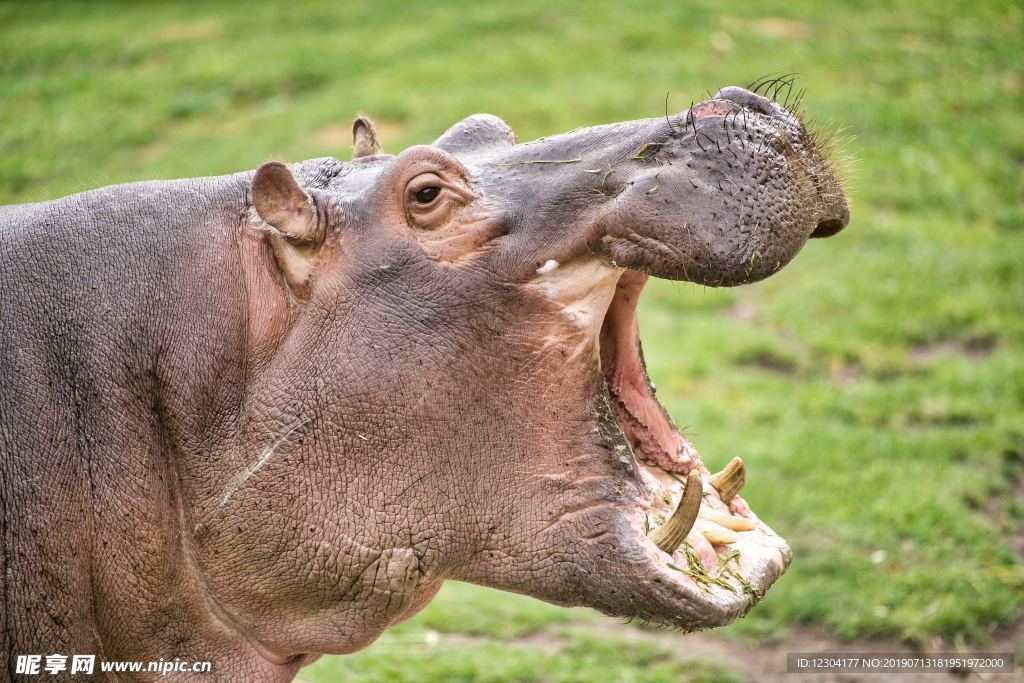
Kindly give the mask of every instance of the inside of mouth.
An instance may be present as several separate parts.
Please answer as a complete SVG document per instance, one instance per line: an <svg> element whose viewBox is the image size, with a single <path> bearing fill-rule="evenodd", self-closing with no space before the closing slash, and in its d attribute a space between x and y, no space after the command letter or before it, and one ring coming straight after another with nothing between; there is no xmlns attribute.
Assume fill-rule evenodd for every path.
<svg viewBox="0 0 1024 683"><path fill-rule="evenodd" d="M655 466L663 471L686 475L691 468L700 464L696 451L675 425L671 418L656 399L653 385L648 378L642 354L637 318L637 305L648 276L637 271L626 270L619 279L616 290L603 322L600 335L600 360L617 420L632 448L638 462Z"/></svg>
<svg viewBox="0 0 1024 683"><path fill-rule="evenodd" d="M732 494L703 464L697 451L680 431L655 396L655 389L647 374L641 348L637 317L637 304L648 275L628 269L620 277L600 330L600 364L617 422L632 450L634 457L651 492L649 503L638 519L644 534L653 539L651 531L668 524L681 500L687 481L694 475L700 476L701 503L692 527L677 548L652 547L652 557L660 567L678 572L678 579L711 593L719 591L748 594L756 598L767 586L756 578L766 574L766 562L778 563L780 572L788 562L789 552L783 541L758 519L740 496ZM714 482L724 489L720 492Z"/></svg>

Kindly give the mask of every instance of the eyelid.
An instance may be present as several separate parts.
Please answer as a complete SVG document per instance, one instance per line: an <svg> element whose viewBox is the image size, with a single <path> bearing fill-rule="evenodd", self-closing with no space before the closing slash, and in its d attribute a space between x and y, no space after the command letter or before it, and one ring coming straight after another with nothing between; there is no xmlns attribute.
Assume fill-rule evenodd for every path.
<svg viewBox="0 0 1024 683"><path fill-rule="evenodd" d="M442 191L439 196L446 190L453 193L464 202L470 201L473 197L473 193L467 188L459 183L453 182L433 172L426 172L420 174L414 178L407 184L406 189L407 196L412 196L417 192L426 187L435 186L439 187Z"/></svg>
<svg viewBox="0 0 1024 683"><path fill-rule="evenodd" d="M436 186L444 190L449 184L442 178L434 173L422 173L411 180L407 186L407 194L412 195L428 187Z"/></svg>
<svg viewBox="0 0 1024 683"><path fill-rule="evenodd" d="M406 205L410 211L421 214L435 210L444 199L447 185L440 177L434 174L427 173L419 176L407 185L406 192ZM429 203L423 204L416 200L416 194L422 190L432 187L440 188L437 194Z"/></svg>

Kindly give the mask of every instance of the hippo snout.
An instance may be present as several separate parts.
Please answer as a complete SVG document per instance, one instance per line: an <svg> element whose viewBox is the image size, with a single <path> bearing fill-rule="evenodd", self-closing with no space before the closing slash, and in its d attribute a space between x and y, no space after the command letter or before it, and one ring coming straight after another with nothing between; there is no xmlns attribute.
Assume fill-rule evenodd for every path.
<svg viewBox="0 0 1024 683"><path fill-rule="evenodd" d="M824 238L833 236L846 227L849 221L849 211L846 199L835 177L830 174L814 173L815 179L819 186L820 216L810 238ZM783 104L745 88L730 85L719 90L710 102L726 102L733 103L779 122L785 130L806 133L797 115ZM814 159L816 163L820 165L820 159Z"/></svg>
<svg viewBox="0 0 1024 683"><path fill-rule="evenodd" d="M630 139L629 166L586 162L597 194L607 191L609 183L621 178L622 188L601 218L602 246L615 263L656 277L687 280L708 286L733 286L753 282L774 274L794 257L810 237L828 237L841 231L850 219L843 187L830 162L831 140L809 129L798 113L799 96L788 96L789 81L780 82L788 94L776 101L780 86L773 82L752 89L724 87L713 97L692 106L671 120L652 120L637 127L641 136Z"/></svg>

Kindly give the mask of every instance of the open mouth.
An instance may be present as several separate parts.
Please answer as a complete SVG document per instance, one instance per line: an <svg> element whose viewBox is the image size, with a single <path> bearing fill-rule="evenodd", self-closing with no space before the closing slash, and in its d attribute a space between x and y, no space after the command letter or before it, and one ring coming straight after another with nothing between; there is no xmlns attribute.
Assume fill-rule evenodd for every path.
<svg viewBox="0 0 1024 683"><path fill-rule="evenodd" d="M727 88L680 116L664 144L687 137L663 158L635 156L629 179L604 205L594 223L591 250L562 265L552 259L540 265L530 282L561 309L574 330L555 320L545 344L558 346L562 360L586 370L587 399L592 385L595 423L587 454L605 472L616 471L606 489L561 491L563 501L582 496L595 501L587 522L598 533L575 546L572 561L578 565L580 603L614 615L638 618L691 630L725 625L750 609L786 569L793 555L785 542L751 510L740 494L746 478L744 462L735 457L722 471L712 474L657 399L643 361L636 308L648 276L715 286L736 286L769 277L788 263L811 237L832 236L847 225L850 213L842 189L817 141L796 114L762 95L740 88Z"/></svg>
<svg viewBox="0 0 1024 683"><path fill-rule="evenodd" d="M567 263L560 281L573 281L572 292L559 292L571 319L584 324L596 341L608 402L636 465L643 491L638 499L630 499L625 512L634 537L628 541L653 584L659 584L658 597L673 604L669 622L690 630L723 625L746 613L786 569L792 554L785 541L755 515L739 493L745 482L745 468L741 459L735 458L721 471L712 475L657 399L643 361L637 318L637 302L649 276L637 271L591 262L582 267ZM650 620L646 608L662 616L669 605L636 605L636 615ZM539 278L554 283L554 273ZM580 311L592 313L582 321Z"/></svg>

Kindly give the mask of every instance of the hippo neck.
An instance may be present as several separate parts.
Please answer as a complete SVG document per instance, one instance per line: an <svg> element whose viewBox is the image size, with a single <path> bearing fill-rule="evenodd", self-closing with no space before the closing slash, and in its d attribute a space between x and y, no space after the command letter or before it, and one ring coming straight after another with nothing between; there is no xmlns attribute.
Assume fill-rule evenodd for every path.
<svg viewBox="0 0 1024 683"><path fill-rule="evenodd" d="M238 239L248 174L215 178L149 182L104 188L51 202L0 210L0 232L4 233L2 279L5 314L18 321L17 327L0 325L0 346L14 352L0 354L0 376L16 377L20 400L5 401L0 432L17 425L0 463L4 482L44 482L2 509L2 524L17 540L18 552L7 555L1 578L7 616L2 645L18 652L63 651L94 653L106 660L156 659L167 655L166 643L177 643L176 656L246 663L244 671L275 671L238 637L231 637L207 614L193 566L182 558L182 548L196 533L189 514L198 482L231 453L246 384L247 317ZM44 629L36 615L39 595L48 595ZM3 577L19 576L13 588Z"/></svg>

